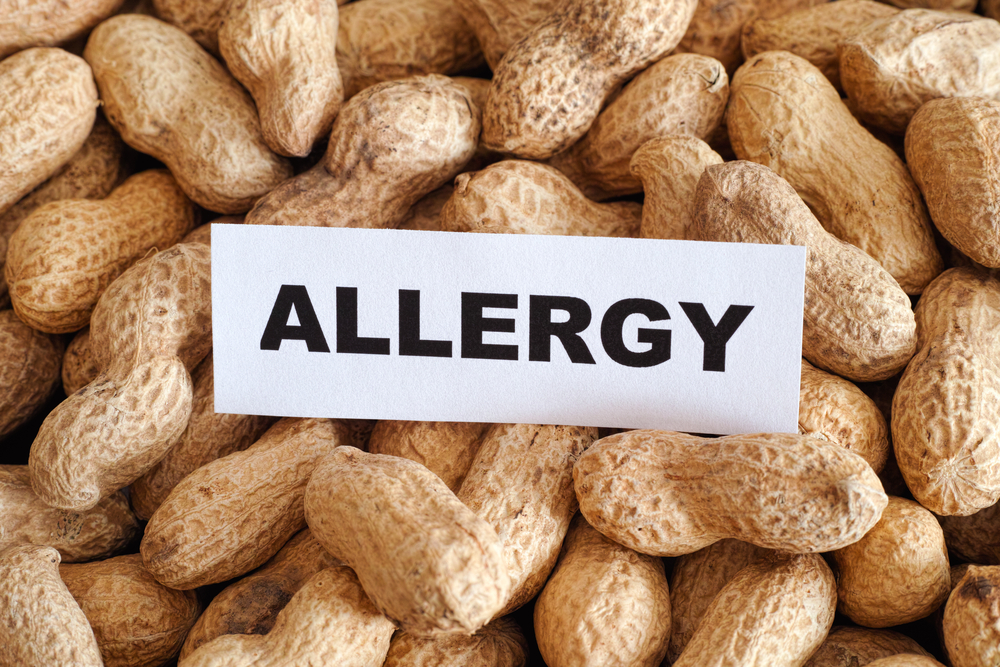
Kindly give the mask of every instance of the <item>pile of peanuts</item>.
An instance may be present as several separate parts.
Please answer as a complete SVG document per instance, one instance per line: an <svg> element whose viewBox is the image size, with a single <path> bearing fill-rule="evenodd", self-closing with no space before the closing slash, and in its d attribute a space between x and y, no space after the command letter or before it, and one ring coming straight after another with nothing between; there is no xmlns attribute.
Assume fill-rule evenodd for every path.
<svg viewBox="0 0 1000 667"><path fill-rule="evenodd" d="M1000 136L1000 2L968 0L505 0L0 0L0 509L0 667L418 666L699 667L708 665L998 667L1000 652L1000 338ZM275 418L213 411L210 222L629 237L803 245L807 249L798 434L697 435L570 426Z"/></svg>

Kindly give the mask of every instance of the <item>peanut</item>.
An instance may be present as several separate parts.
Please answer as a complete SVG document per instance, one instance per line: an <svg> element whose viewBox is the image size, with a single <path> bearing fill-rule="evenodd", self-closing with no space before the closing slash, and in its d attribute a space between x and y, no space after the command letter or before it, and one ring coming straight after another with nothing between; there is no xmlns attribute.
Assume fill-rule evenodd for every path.
<svg viewBox="0 0 1000 667"><path fill-rule="evenodd" d="M482 436L489 425L481 423L455 423L382 420L377 423L372 432L368 449L371 453L398 456L418 462L439 476L453 492L457 493L480 447Z"/></svg>
<svg viewBox="0 0 1000 667"><path fill-rule="evenodd" d="M407 667L412 666L429 667L433 665L463 667L520 667L526 664L528 653L528 643L518 624L508 618L500 618L488 624L472 635L448 635L431 639L413 637L401 631L394 635L383 667Z"/></svg>
<svg viewBox="0 0 1000 667"><path fill-rule="evenodd" d="M959 581L949 597L945 608L943 620L944 643L953 667L986 667L1000 662L1000 566L978 566L972 565Z"/></svg>
<svg viewBox="0 0 1000 667"><path fill-rule="evenodd" d="M804 667L859 667L869 664L873 661L903 653L915 654L931 657L917 642L907 636L895 631L854 627L834 626L826 639L820 647L810 658Z"/></svg>
<svg viewBox="0 0 1000 667"><path fill-rule="evenodd" d="M38 413L57 389L60 379L60 365L63 353L63 343L59 338L39 332L22 322L12 310L2 310L0 314L0 439L7 436Z"/></svg>

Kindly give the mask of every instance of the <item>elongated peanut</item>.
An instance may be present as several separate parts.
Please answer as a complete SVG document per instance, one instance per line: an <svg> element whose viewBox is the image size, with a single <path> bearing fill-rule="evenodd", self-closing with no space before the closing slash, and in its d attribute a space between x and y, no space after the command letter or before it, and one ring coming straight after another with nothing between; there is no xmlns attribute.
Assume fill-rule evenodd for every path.
<svg viewBox="0 0 1000 667"><path fill-rule="evenodd" d="M453 492L457 493L479 449L482 437L488 426L484 423L464 422L429 422L382 420L375 425L370 438L368 452L403 457L420 463L439 476Z"/></svg>
<svg viewBox="0 0 1000 667"><path fill-rule="evenodd" d="M574 479L581 512L591 525L610 538L643 554L675 556L693 552L728 536L769 548L800 553L818 553L840 548L856 542L877 523L888 500L874 472L859 456L842 448L813 438L789 434L755 434L709 439L672 432L635 430L601 439L580 456L574 469Z"/></svg>

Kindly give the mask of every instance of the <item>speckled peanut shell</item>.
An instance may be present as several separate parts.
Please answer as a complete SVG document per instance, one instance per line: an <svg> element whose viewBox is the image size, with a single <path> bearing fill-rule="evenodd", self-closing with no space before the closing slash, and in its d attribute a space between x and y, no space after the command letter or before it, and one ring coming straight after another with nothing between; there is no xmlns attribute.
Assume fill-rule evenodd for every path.
<svg viewBox="0 0 1000 667"><path fill-rule="evenodd" d="M215 55L219 55L218 32L229 0L151 0L156 16L167 22L176 26L192 36L200 45Z"/></svg>
<svg viewBox="0 0 1000 667"><path fill-rule="evenodd" d="M642 205L632 202L597 203L586 198L568 178L553 167L525 160L503 160L478 172L461 174L456 178L453 195L441 211L441 228L446 231L465 231L589 236L637 237L641 221Z"/></svg>
<svg viewBox="0 0 1000 667"><path fill-rule="evenodd" d="M388 653L382 667L525 667L529 651L528 642L517 623L506 616L493 621L472 635L447 635L431 639L417 638L400 631L393 636Z"/></svg>
<svg viewBox="0 0 1000 667"><path fill-rule="evenodd" d="M798 553L820 553L840 548L856 542L877 523L888 500L875 473L859 456L843 448L805 436L789 434L757 434L707 438L666 431L635 430L603 438L581 455L574 468L574 481L581 512L601 534L641 553L663 556L688 554L729 536L764 547Z"/></svg>
<svg viewBox="0 0 1000 667"><path fill-rule="evenodd" d="M868 664L872 667L944 667L946 666L929 656L907 653L879 659Z"/></svg>
<svg viewBox="0 0 1000 667"><path fill-rule="evenodd" d="M32 486L42 499L52 506L81 511L94 507L100 499L131 483L158 461L181 436L190 416L192 388L189 372L209 352L211 341L210 247L200 244L179 244L141 260L115 280L100 299L91 320L91 350L101 374L96 379L53 409L42 424L31 446L29 458Z"/></svg>
<svg viewBox="0 0 1000 667"><path fill-rule="evenodd" d="M340 11L340 26L336 42L337 59L344 82L345 98L352 97L365 88L380 82L427 74L450 74L472 69L483 63L483 57L475 34L463 18L454 0L366 0L347 4Z"/></svg>
<svg viewBox="0 0 1000 667"><path fill-rule="evenodd" d="M302 157L308 155L317 140L328 133L343 101L343 86L336 58L338 6L335 0L233 0L228 6L218 35L220 51L232 75L247 88L255 100L264 138L271 150L281 155Z"/></svg>
<svg viewBox="0 0 1000 667"><path fill-rule="evenodd" d="M801 367L798 430L800 434L824 440L844 447L858 454L878 473L882 471L890 454L889 429L887 422L873 401L852 383L837 376L819 370L803 359Z"/></svg>
<svg viewBox="0 0 1000 667"><path fill-rule="evenodd" d="M951 593L945 608L943 620L944 643L953 667L988 667L997 664L1000 659L1000 566L980 566L972 565Z"/></svg>
<svg viewBox="0 0 1000 667"><path fill-rule="evenodd" d="M840 99L840 95L813 64L789 52L769 51L750 58L734 75L726 121L733 150L739 158L768 166L793 187L827 231L862 250L879 262L908 294L919 294L943 269L943 262L935 245L930 217L906 166L892 150L863 129ZM816 169L817 156L822 156L823 170Z"/></svg>
<svg viewBox="0 0 1000 667"><path fill-rule="evenodd" d="M72 395L97 378L101 370L95 363L90 345L90 330L89 326L78 331L67 346L62 361L61 376L64 392L68 397Z"/></svg>
<svg viewBox="0 0 1000 667"><path fill-rule="evenodd" d="M766 51L788 51L808 61L819 69L825 77L837 90L841 91L837 45L850 35L862 29L870 21L896 14L899 10L887 4L870 0L841 0L838 4L827 2L815 5L772 18L758 18L745 24L741 36L741 47L744 58L748 59Z"/></svg>
<svg viewBox="0 0 1000 667"><path fill-rule="evenodd" d="M732 74L743 61L741 46L741 33L745 24L757 18L772 19L794 11L820 4L826 0L698 0L696 8L684 35L678 44L675 53L695 53L712 57L722 62L728 73Z"/></svg>
<svg viewBox="0 0 1000 667"><path fill-rule="evenodd" d="M791 667L803 664L825 639L834 620L836 601L836 583L828 565L819 554L773 554L745 567L720 592L707 611L701 623L674 667L721 667L725 665L763 665Z"/></svg>
<svg viewBox="0 0 1000 667"><path fill-rule="evenodd" d="M548 161L569 177L588 198L600 201L611 198L641 192L643 188L638 178L630 172L629 163L637 149L644 143L665 134L675 133L705 140L716 130L722 121L729 96L729 81L722 63L710 57L692 54L680 54L664 58L640 73L604 108L587 133L577 142Z"/></svg>
<svg viewBox="0 0 1000 667"><path fill-rule="evenodd" d="M483 112L483 143L487 148L529 159L546 159L572 145L589 130L608 97L623 83L671 51L680 39L694 12L696 0L672 0L660 2L645 0L567 0L538 24L529 34L511 47L494 71L493 84Z"/></svg>
<svg viewBox="0 0 1000 667"><path fill-rule="evenodd" d="M1000 325L1000 282L985 272L963 268L949 269L931 284L916 306L919 348L899 382L893 401L891 426L896 460L913 497L925 507L939 515L969 515L1000 501L1000 434L996 431L1000 418L1000 377L997 364L1000 354L994 332Z"/></svg>
<svg viewBox="0 0 1000 667"><path fill-rule="evenodd" d="M170 587L185 590L228 580L246 573L268 561L297 532L305 527L303 496L313 470L321 458L350 441L346 426L335 420L285 418L276 423L251 447L203 465L178 483L149 520L140 547L144 563L157 580Z"/></svg>
<svg viewBox="0 0 1000 667"><path fill-rule="evenodd" d="M0 465L0 547L16 544L31 544L53 547L58 551L63 562L74 563L106 558L124 549L130 542L138 530L138 523L123 493L116 493L103 500L93 509L80 513L52 508L41 501L31 488L27 465Z"/></svg>
<svg viewBox="0 0 1000 667"><path fill-rule="evenodd" d="M0 59L29 47L54 46L82 35L102 20L113 14L124 0L88 0L69 2L62 0L34 0L27 2L20 0L1 0L0 5Z"/></svg>
<svg viewBox="0 0 1000 667"><path fill-rule="evenodd" d="M662 560L635 552L604 537L577 514L566 537L558 563L536 602L533 614L535 635L540 653L548 667L602 667L613 665L636 667L657 667L664 658L670 636L671 620L670 597Z"/></svg>
<svg viewBox="0 0 1000 667"><path fill-rule="evenodd" d="M810 658L803 667L862 667L876 660L904 653L920 655L930 657L929 653L922 648L915 640L903 634L890 630L840 626L835 626L819 648Z"/></svg>
<svg viewBox="0 0 1000 667"><path fill-rule="evenodd" d="M466 22L474 32L490 69L495 71L507 50L515 43L530 33L535 26L559 6L560 0L457 0L456 2Z"/></svg>
<svg viewBox="0 0 1000 667"><path fill-rule="evenodd" d="M131 485L131 499L134 510L140 519L149 519L177 484L190 473L210 462L251 446L278 420L274 417L238 414L216 413L214 405L214 364L211 352L192 373L193 392L191 417L179 442L171 448L159 462Z"/></svg>
<svg viewBox="0 0 1000 667"><path fill-rule="evenodd" d="M0 550L0 664L21 667L52 667L58 665L71 665L75 667L104 667L94 634L83 612L59 577L59 553L51 547L28 545L19 545Z"/></svg>
<svg viewBox="0 0 1000 667"><path fill-rule="evenodd" d="M573 484L573 466L577 459L598 437L597 428L525 424L494 424L482 436L477 453L457 494L460 500L494 528L502 540L504 557L511 582L510 596L497 616L503 616L519 608L538 594L556 563L564 536L578 507Z"/></svg>
<svg viewBox="0 0 1000 667"><path fill-rule="evenodd" d="M898 373L914 354L916 347L916 327L910 300L891 275L866 253L826 232L795 191L786 181L765 166L743 161L707 167L697 189L694 222L690 230L692 240L805 245L806 256L802 356L818 367L855 381L871 381L885 379Z"/></svg>
<svg viewBox="0 0 1000 667"><path fill-rule="evenodd" d="M375 85L355 96L344 105L334 123L326 154L321 162L308 171L288 181L261 200L247 216L246 224L299 225L334 227L395 227L420 198L451 180L471 158L476 148L480 125L467 90L443 75L429 75Z"/></svg>
<svg viewBox="0 0 1000 667"><path fill-rule="evenodd" d="M481 445L481 438L489 425L484 423L462 422L432 422L381 420L375 426L370 437L368 451L372 453L398 456L418 462L439 476L456 495Z"/></svg>
<svg viewBox="0 0 1000 667"><path fill-rule="evenodd" d="M176 656L185 636L202 610L194 591L176 591L161 585L143 568L140 554L129 554L91 563L79 564L63 564L59 566L60 577L83 611L94 633L106 667L158 667Z"/></svg>
<svg viewBox="0 0 1000 667"><path fill-rule="evenodd" d="M37 414L59 386L61 364L64 346L60 338L37 331L22 322L12 310L2 310L0 314L0 440Z"/></svg>
<svg viewBox="0 0 1000 667"><path fill-rule="evenodd" d="M437 476L418 463L398 457L364 453L354 448L342 447L318 463L305 493L306 520L315 537L331 554L353 568L374 605L410 635L429 638L453 633L470 635L488 623L504 605L512 589L501 542L494 529L458 499Z"/></svg>
<svg viewBox="0 0 1000 667"><path fill-rule="evenodd" d="M40 47L25 50L0 61L0 142L0 214L4 213L26 194L50 177L82 147L93 126L99 101L92 70L84 60L61 49Z"/></svg>
<svg viewBox="0 0 1000 667"><path fill-rule="evenodd" d="M981 99L946 98L928 101L914 116L907 129L905 146L908 166L925 199L935 226L953 246L976 262L992 268L1000 267L1000 115L1000 101Z"/></svg>
<svg viewBox="0 0 1000 667"><path fill-rule="evenodd" d="M36 329L51 333L75 332L88 324L94 307L108 286L130 266L154 249L164 249L178 242L195 225L196 209L167 170L150 170L130 177L103 200L69 199L52 202L37 209L23 221L10 238L5 273L14 310L23 321Z"/></svg>
<svg viewBox="0 0 1000 667"><path fill-rule="evenodd" d="M679 657L696 630L708 608L717 595L742 568L772 551L743 541L732 539L724 539L699 550L675 559L669 586L672 624L667 658L671 663Z"/></svg>
<svg viewBox="0 0 1000 667"><path fill-rule="evenodd" d="M710 165L723 163L723 158L698 137L680 134L668 134L646 142L635 151L630 161L630 171L642 184L644 195L640 236L646 238L686 240L693 216L697 185L705 169Z"/></svg>
<svg viewBox="0 0 1000 667"><path fill-rule="evenodd" d="M128 145L165 163L186 194L201 206L224 215L247 212L256 200L293 175L289 162L272 153L264 141L254 101L224 67L181 30L147 15L119 15L102 23L91 34L83 55L93 68L106 116Z"/></svg>
<svg viewBox="0 0 1000 667"><path fill-rule="evenodd" d="M941 516L940 521L948 548L959 557L972 563L987 565L1000 565L1000 504L996 504L967 516Z"/></svg>
<svg viewBox="0 0 1000 667"><path fill-rule="evenodd" d="M928 616L946 600L951 590L949 563L944 535L934 515L914 501L891 496L878 524L857 542L832 553L838 572L838 610L859 624L867 627L882 628L902 625Z"/></svg>
<svg viewBox="0 0 1000 667"><path fill-rule="evenodd" d="M216 595L188 633L179 654L182 661L200 646L220 636L229 634L266 635L273 628L279 613L310 578L321 570L341 564L325 551L307 528L295 535L262 567L231 584Z"/></svg>
<svg viewBox="0 0 1000 667"><path fill-rule="evenodd" d="M887 131L902 134L913 115L923 103L939 97L969 97L1000 98L1000 25L995 21L971 14L921 9L907 9L891 16L873 21L862 30L850 36L838 46L841 79L844 90L851 99L858 117Z"/></svg>
<svg viewBox="0 0 1000 667"><path fill-rule="evenodd" d="M272 630L266 635L224 635L202 646L188 656L181 664L185 667L283 667L287 665L335 665L339 667L381 667L387 653L394 626L370 601L354 573L349 567L339 566L325 569L312 576L279 614Z"/></svg>

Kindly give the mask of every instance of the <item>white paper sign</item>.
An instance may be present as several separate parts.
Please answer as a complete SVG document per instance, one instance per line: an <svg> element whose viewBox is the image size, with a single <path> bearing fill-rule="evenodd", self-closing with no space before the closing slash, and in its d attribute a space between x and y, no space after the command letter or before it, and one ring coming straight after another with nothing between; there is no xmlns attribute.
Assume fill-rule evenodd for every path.
<svg viewBox="0 0 1000 667"><path fill-rule="evenodd" d="M679 241L217 224L212 228L212 284L216 412L283 416L550 424L663 429L702 433L797 432L805 257L804 247Z"/></svg>

